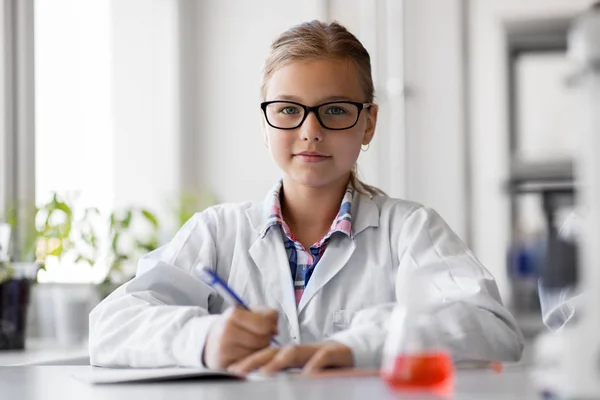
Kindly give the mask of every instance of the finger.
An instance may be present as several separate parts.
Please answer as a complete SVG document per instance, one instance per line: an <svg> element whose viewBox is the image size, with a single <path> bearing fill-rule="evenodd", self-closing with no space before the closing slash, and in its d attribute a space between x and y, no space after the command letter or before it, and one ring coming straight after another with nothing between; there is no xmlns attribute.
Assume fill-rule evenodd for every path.
<svg viewBox="0 0 600 400"><path fill-rule="evenodd" d="M223 346L237 346L254 352L269 346L271 339L271 334L263 335L257 335L244 329L234 324L231 324L225 328L222 337Z"/></svg>
<svg viewBox="0 0 600 400"><path fill-rule="evenodd" d="M257 349L250 349L243 345L241 345L233 340L231 340L227 337L224 337L219 344L218 348L212 350L213 353L212 357L215 358L219 361L211 367L214 368L226 368L232 364L242 360L255 353Z"/></svg>
<svg viewBox="0 0 600 400"><path fill-rule="evenodd" d="M244 359L233 364L228 368L229 371L242 374L246 374L250 372L263 366L272 360L281 349L275 348L267 348L250 355Z"/></svg>
<svg viewBox="0 0 600 400"><path fill-rule="evenodd" d="M257 335L266 335L273 334L273 331L277 324L272 317L241 309L235 309L230 316L231 321L238 326Z"/></svg>
<svg viewBox="0 0 600 400"><path fill-rule="evenodd" d="M263 367L261 368L261 372L267 374L271 374L287 368L302 367L313 355L317 350L317 348L313 346L292 346L281 349L273 359Z"/></svg>
<svg viewBox="0 0 600 400"><path fill-rule="evenodd" d="M238 345L230 345L220 354L219 361L219 368L227 368L233 364L242 360L255 353L254 351L245 348Z"/></svg>
<svg viewBox="0 0 600 400"><path fill-rule="evenodd" d="M316 372L328 367L334 367L336 363L334 358L335 354L333 354L332 350L328 348L322 348L316 352L306 364L303 369L302 374L308 374Z"/></svg>
<svg viewBox="0 0 600 400"><path fill-rule="evenodd" d="M306 364L303 369L303 374L311 374L329 367L352 367L354 364L353 356L349 349L342 347L338 347L322 346Z"/></svg>

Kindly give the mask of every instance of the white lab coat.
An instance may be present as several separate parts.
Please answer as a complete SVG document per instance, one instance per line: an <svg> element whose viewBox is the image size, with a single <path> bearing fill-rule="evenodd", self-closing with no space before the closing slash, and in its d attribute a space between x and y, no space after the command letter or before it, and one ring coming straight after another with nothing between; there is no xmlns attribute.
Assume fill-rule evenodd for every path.
<svg viewBox="0 0 600 400"><path fill-rule="evenodd" d="M269 213L268 202L215 206L193 216L168 244L142 258L135 278L119 288L94 309L90 315L89 350L92 364L102 366L156 367L165 366L202 366L202 354L208 331L229 304L198 279L198 269L207 266L213 268L252 307L271 307L279 311L279 341L284 345L312 343L328 339L350 346L357 367L379 367L386 333L385 324L398 298L405 274L417 270L427 275L434 302L439 305L436 318L426 327L429 334L434 333L457 360L481 360L518 361L523 348L523 337L512 316L502 305L495 281L436 212L414 203L381 196L372 198L356 192L353 199L352 220L353 238L341 234L333 235L306 288L298 306L295 301L290 267L280 228L270 229L262 236Z"/></svg>

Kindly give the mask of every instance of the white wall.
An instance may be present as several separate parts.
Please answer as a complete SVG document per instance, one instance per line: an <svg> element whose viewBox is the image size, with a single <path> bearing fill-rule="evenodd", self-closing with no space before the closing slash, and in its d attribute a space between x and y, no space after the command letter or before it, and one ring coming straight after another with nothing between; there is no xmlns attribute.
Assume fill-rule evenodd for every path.
<svg viewBox="0 0 600 400"><path fill-rule="evenodd" d="M590 0L470 0L470 39L469 46L471 75L470 80L470 113L472 177L473 203L473 247L475 252L496 278L504 298L508 299L509 289L505 267L506 251L509 239L509 207L508 198L502 188L508 174L508 143L506 45L504 33L504 24L513 20L534 19L546 16L550 17L571 16L580 11L593 2Z"/></svg>
<svg viewBox="0 0 600 400"><path fill-rule="evenodd" d="M405 12L405 79L408 91L406 103L407 163L408 172L407 197L436 209L449 224L464 240L468 240L468 177L466 173L466 140L464 106L464 69L465 59L462 33L463 25L462 0L407 0Z"/></svg>
<svg viewBox="0 0 600 400"><path fill-rule="evenodd" d="M181 138L179 38L179 13L178 2L163 0L112 0L112 28L114 121L114 206L118 208L133 205L144 206L165 213L166 203L180 190L180 142Z"/></svg>

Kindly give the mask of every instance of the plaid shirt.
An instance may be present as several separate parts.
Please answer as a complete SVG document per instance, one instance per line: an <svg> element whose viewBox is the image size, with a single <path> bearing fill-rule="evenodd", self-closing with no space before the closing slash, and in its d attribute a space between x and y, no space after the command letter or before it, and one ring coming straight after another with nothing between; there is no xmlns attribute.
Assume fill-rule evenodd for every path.
<svg viewBox="0 0 600 400"><path fill-rule="evenodd" d="M342 200L340 209L329 230L324 237L308 249L298 242L283 219L281 209L280 195L282 187L282 180L273 189L271 199L272 203L270 206L271 212L264 233L266 233L273 226L279 225L282 229L282 235L287 253L291 270L291 274L294 280L294 286L296 302L298 304L313 272L317 264L324 253L330 238L335 232L340 232L352 238L351 221L351 213L352 201L354 190L349 184Z"/></svg>

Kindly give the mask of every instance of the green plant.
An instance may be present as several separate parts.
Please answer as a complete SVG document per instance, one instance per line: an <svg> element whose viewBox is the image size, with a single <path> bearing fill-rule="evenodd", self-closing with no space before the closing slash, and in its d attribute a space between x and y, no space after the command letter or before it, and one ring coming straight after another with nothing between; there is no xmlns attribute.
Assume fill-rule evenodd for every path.
<svg viewBox="0 0 600 400"><path fill-rule="evenodd" d="M79 217L74 204L74 200L66 196L62 196L57 193L52 193L50 200L36 207L32 207L35 213L35 228L27 234L23 248L18 259L22 261L37 261L42 270L48 257L53 256L60 260L69 252L74 253L76 257L76 262L83 261L93 266L98 253L98 235L89 217L100 215L97 208L86 208ZM18 211L16 207L12 207L7 214L7 221L14 231L18 223Z"/></svg>
<svg viewBox="0 0 600 400"><path fill-rule="evenodd" d="M198 195L187 192L180 195L171 207L172 216L170 225L163 223L155 213L146 208L130 207L113 211L107 218L97 208L91 207L80 210L75 205L75 198L71 196L62 196L54 192L49 201L36 207L32 207L35 213L35 228L27 238L23 251L22 261L37 261L43 268L48 257L53 256L61 260L68 254L74 257L74 263L84 263L93 267L100 260L108 262L108 272L103 283L108 286L121 283L131 278L138 258L144 254L156 249L161 246L160 236L172 236L171 226L177 230L197 212L215 203L215 199L209 194ZM14 228L17 224L17 209L13 208L8 214L8 222ZM8 270L0 271L0 278L5 275Z"/></svg>
<svg viewBox="0 0 600 400"><path fill-rule="evenodd" d="M61 259L65 253L74 247L74 242L71 236L74 223L74 213L72 205L62 198L55 192L50 201L39 208L36 213L36 259L44 262L48 256L54 256Z"/></svg>
<svg viewBox="0 0 600 400"><path fill-rule="evenodd" d="M109 236L111 259L110 269L106 279L110 280L112 275L116 274L121 275L121 280L128 280L131 276L126 276L125 265L134 261L140 255L157 249L160 245L159 237L161 228L157 217L154 213L146 209L132 208L127 209L111 213L109 220ZM139 221L146 224L145 234L136 233L135 226Z"/></svg>
<svg viewBox="0 0 600 400"><path fill-rule="evenodd" d="M98 208L94 207L89 207L84 210L83 215L77 223L77 256L75 260L76 263L84 262L93 267L101 254L100 244L101 240L100 239L101 234L98 231L98 224L101 223L101 214Z"/></svg>
<svg viewBox="0 0 600 400"><path fill-rule="evenodd" d="M38 236L37 230L34 223L34 226L27 227L24 235L24 243L22 243L23 248L19 249L18 254L12 254L12 256L20 261L36 261L36 247ZM6 223L8 223L12 231L13 235L15 234L17 225L24 225L18 223L18 216L20 211L16 205L14 205L7 208L5 216L6 218ZM39 208L33 205L26 205L26 209L34 214L34 220L39 211Z"/></svg>
<svg viewBox="0 0 600 400"><path fill-rule="evenodd" d="M49 256L55 256L60 259L66 252L73 248L73 242L71 239L71 233L74 223L74 215L73 208L69 201L63 198L56 193L53 193L51 198L48 202L37 207L30 207L34 214L34 225L33 229L29 229L25 235L26 239L22 249L20 249L19 254L13 255L20 261L38 261L43 268L45 259ZM19 220L19 210L16 206L12 206L7 213L7 221L13 231L17 231L16 226L24 227Z"/></svg>
<svg viewBox="0 0 600 400"><path fill-rule="evenodd" d="M11 279L14 273L14 271L10 264L6 262L0 262L0 285L5 282Z"/></svg>

